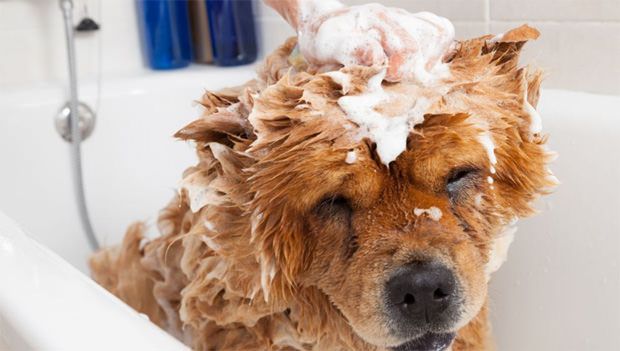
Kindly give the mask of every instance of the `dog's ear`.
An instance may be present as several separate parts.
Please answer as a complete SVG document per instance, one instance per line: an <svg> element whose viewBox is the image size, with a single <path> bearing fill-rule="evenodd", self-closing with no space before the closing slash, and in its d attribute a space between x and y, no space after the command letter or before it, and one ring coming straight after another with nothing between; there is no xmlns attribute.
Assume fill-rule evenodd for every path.
<svg viewBox="0 0 620 351"><path fill-rule="evenodd" d="M230 144L225 140L230 136L237 136L246 135L249 128L247 120L235 112L224 109L222 109L192 122L174 134L175 137L183 140L193 140L199 142L216 142L226 144Z"/></svg>
<svg viewBox="0 0 620 351"><path fill-rule="evenodd" d="M204 150L207 144L213 142L219 143L238 150L245 150L250 143L256 138L252 127L248 120L248 116L254 103L252 95L258 90L257 82L252 80L243 85L214 92L207 91L198 102L204 109L202 116L184 127L175 133L174 137L184 140L189 140L197 142L198 150Z"/></svg>
<svg viewBox="0 0 620 351"><path fill-rule="evenodd" d="M523 139L540 141L540 122L534 108L538 104L539 90L542 79L542 71L531 67L519 67L519 57L526 42L537 39L540 35L537 29L524 25L498 35L489 35L465 41L459 42L454 54L447 58L456 83L453 89L458 90L464 90L468 96L481 96L482 100L490 97L499 104L508 112L513 111L518 119L510 119L511 123L517 124Z"/></svg>
<svg viewBox="0 0 620 351"><path fill-rule="evenodd" d="M510 30L504 33L494 37L492 37L496 39L491 41L497 43L520 43L525 42L529 40L535 40L540 36L540 32L536 29L525 24L521 26Z"/></svg>
<svg viewBox="0 0 620 351"><path fill-rule="evenodd" d="M519 67L519 57L526 41L537 39L540 35L539 31L527 25L523 25L498 35L486 37L481 53L491 57L490 64L498 68L495 74L498 88L516 96L519 104L524 112L520 129L522 136L526 139L538 143L542 142L539 117L535 109L539 98L539 91L543 75L541 70L531 67Z"/></svg>
<svg viewBox="0 0 620 351"><path fill-rule="evenodd" d="M518 62L521 51L527 41L534 40L539 37L539 31L527 25L522 26L495 36L489 35L459 42L458 43L454 52L446 58L457 80L466 81L485 79L491 76L506 75L508 79L511 74L515 74L518 70Z"/></svg>
<svg viewBox="0 0 620 351"><path fill-rule="evenodd" d="M504 33L494 36L483 36L484 42L482 49L482 54L492 54L491 62L498 66L505 66L501 68L506 71L515 69L518 64L519 56L523 47L528 40L536 40L540 34L538 30L527 25L524 25L510 30Z"/></svg>

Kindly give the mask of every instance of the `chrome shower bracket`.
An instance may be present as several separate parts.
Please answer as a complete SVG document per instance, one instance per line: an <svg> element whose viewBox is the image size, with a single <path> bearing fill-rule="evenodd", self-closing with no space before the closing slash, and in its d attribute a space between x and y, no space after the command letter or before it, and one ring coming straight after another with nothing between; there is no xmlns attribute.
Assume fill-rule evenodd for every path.
<svg viewBox="0 0 620 351"><path fill-rule="evenodd" d="M80 141L84 141L91 135L94 129L96 121L96 114L89 106L82 102L78 102L78 122L80 133ZM55 118L54 124L57 131L64 140L68 142L72 142L71 123L71 102L67 102L58 112Z"/></svg>

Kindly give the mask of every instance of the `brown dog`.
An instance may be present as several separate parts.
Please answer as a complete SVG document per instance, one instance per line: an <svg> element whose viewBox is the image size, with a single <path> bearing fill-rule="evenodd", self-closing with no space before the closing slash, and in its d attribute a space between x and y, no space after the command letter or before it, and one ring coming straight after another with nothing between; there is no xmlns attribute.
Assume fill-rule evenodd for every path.
<svg viewBox="0 0 620 351"><path fill-rule="evenodd" d="M94 277L99 283L196 350L444 350L486 350L491 348L487 315L487 284L490 274L500 266L511 238L510 225L516 218L532 215L531 202L555 184L546 164L551 157L544 147L545 138L532 128L541 75L516 65L523 43L538 36L537 30L524 26L492 39L488 36L458 43L453 54L446 58L451 73L441 94L411 83L382 84L384 89L406 96L427 96L432 102L424 113L424 122L415 126L407 140L407 150L387 167L378 158L373 142L351 138L353 125L336 103L340 96L361 94L378 69L353 66L340 71L352 77L347 86L327 74L309 72L289 59L296 40L291 39L267 59L258 79L238 88L203 96L204 115L177 133L177 138L196 141L199 163L185 172L181 193L162 212L158 223L162 236L141 246L141 224L131 226L121 247L99 251L90 261ZM376 108L379 113L390 115L409 103L405 100Z"/></svg>

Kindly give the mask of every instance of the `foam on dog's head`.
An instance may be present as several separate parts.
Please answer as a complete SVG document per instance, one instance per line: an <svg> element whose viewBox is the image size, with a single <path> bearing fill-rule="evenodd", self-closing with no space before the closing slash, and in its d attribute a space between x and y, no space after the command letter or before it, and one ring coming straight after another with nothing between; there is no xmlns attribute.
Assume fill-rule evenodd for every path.
<svg viewBox="0 0 620 351"><path fill-rule="evenodd" d="M348 95L351 78L348 73L339 70L336 74L330 73L326 74L342 87L343 96L338 99L338 104L349 120L355 124L356 131L354 136L358 141L367 138L375 143L377 153L383 164L388 165L398 157L406 148L406 141L409 134L416 125L424 122L424 115L430 105L437 101L444 92L440 86L428 88L414 84L396 86L401 89L384 89L382 83L387 69L381 69L377 74L370 78L362 93L355 95Z"/></svg>

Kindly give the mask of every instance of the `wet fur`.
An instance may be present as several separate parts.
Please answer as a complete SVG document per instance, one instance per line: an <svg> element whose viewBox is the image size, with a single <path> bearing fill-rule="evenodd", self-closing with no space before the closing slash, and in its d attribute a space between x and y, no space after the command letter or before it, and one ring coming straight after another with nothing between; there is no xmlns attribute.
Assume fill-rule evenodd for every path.
<svg viewBox="0 0 620 351"><path fill-rule="evenodd" d="M467 301L452 350L486 350L491 348L487 310L487 281L483 273L495 239L513 218L532 215L531 201L554 185L545 165L551 157L544 147L545 137L529 133L530 118L523 110L525 89L530 103L536 106L542 73L517 66L518 55L525 41L537 37L537 31L523 26L506 34L500 42L489 42L489 36L461 42L449 60L452 74L448 92L435 101L422 124L408 138L408 150L387 168L379 162L370 141L355 142L349 135L346 118L336 104L344 88L318 72L307 72L287 60L295 41L291 39L267 59L257 79L240 87L203 95L201 102L205 109L204 115L178 132L177 138L195 141L199 162L184 173L184 184L206 189L208 202L195 213L190 210L189 192L183 189L162 212L157 223L162 236L145 242L142 224L131 226L121 246L102 250L90 259L94 279L163 328L197 350L381 350L400 341L389 335L377 306L382 294L379 288L391 270L415 258L438 257L458 273ZM466 198L451 201L444 193L445 179L457 164L479 167L481 180ZM497 166L493 190L484 180L490 163L477 138L483 120L496 143ZM355 214L353 223L343 221L337 209L320 209L316 205L330 198L345 197ZM359 92L376 69L355 67L344 69L355 77L349 94ZM439 207L444 214L440 222L412 215L413 208ZM343 162L351 149L359 156L354 165ZM481 205L474 204L473 193L482 195ZM389 89L407 89L393 84Z"/></svg>

